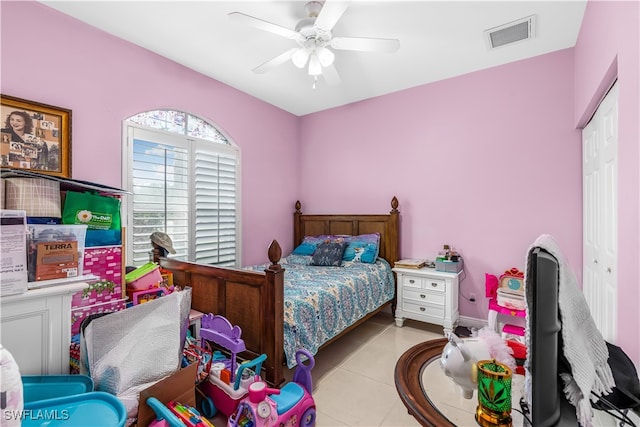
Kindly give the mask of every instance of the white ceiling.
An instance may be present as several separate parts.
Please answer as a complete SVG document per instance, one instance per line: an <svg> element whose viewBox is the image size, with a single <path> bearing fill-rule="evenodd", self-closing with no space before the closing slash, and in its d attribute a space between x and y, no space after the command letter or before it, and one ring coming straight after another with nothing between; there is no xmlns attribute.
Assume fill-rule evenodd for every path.
<svg viewBox="0 0 640 427"><path fill-rule="evenodd" d="M314 91L312 77L289 61L265 74L254 74L252 69L297 45L295 41L236 22L228 18L228 13L238 11L292 29L298 21L306 17L304 1L73 1L43 0L42 3L114 35L122 38L299 116L440 80L575 46L587 0L554 1L353 1L333 30L334 36L389 38L400 39L400 49L394 53L377 53L335 50L335 66L342 80L340 85L331 88L320 78ZM529 16L536 15L536 34L534 38L490 50L483 31Z"/></svg>

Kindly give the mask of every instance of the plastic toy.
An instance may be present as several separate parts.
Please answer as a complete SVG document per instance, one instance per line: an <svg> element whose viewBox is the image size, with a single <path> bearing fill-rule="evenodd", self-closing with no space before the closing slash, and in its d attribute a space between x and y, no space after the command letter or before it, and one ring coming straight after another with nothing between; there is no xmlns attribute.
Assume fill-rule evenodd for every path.
<svg viewBox="0 0 640 427"><path fill-rule="evenodd" d="M312 390L313 386L310 372L315 363L313 357L308 351L301 349L296 352L297 367L294 373L293 380L280 389L270 389L264 381L257 381L249 385L249 396L240 402L235 412L228 419L227 427L299 426L303 427L315 425L316 415L315 401L312 396ZM305 355L309 362L306 366L301 357Z"/></svg>
<svg viewBox="0 0 640 427"><path fill-rule="evenodd" d="M440 361L441 366L445 374L457 384L464 398L471 399L474 391L477 387L477 370L476 363L480 360L494 359L499 362L504 364L513 370L515 369L515 360L512 356L513 352L496 332L486 327L480 330L477 337L461 339L452 332L449 336L449 341L443 350Z"/></svg>
<svg viewBox="0 0 640 427"><path fill-rule="evenodd" d="M158 399L151 397L147 399L147 404L154 410L157 418L150 425L150 427L214 427L214 425L205 418L201 416L199 412L194 408L188 405L179 403L171 400L165 407Z"/></svg>
<svg viewBox="0 0 640 427"><path fill-rule="evenodd" d="M266 355L261 355L254 359L243 363L237 366L236 355L246 349L244 342L241 338L241 329L237 326L233 326L225 317L206 313L201 319L200 335L203 348L206 344L206 340L212 342L227 350L231 353L231 357L227 358L219 351L214 352L213 359L208 378L197 386L203 396L201 408L204 415L211 418L220 410L228 418L236 409L240 401L247 396L250 384L260 379L259 375Z"/></svg>

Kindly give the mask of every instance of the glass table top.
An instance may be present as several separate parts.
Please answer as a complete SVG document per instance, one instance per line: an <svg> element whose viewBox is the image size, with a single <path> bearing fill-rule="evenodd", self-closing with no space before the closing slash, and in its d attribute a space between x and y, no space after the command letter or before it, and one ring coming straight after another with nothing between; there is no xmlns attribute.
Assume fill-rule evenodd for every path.
<svg viewBox="0 0 640 427"><path fill-rule="evenodd" d="M465 399L458 387L451 378L447 377L441 367L439 361L443 349L449 340L445 338L426 341L414 346L406 351L397 361L394 376L397 391L408 411L421 424L427 426L457 426L461 427L478 425L475 420L475 413L478 403L477 390L471 399ZM519 402L523 387L524 377L520 375L514 375L512 379L512 407L519 407ZM523 416L518 412L512 411L513 426L523 426Z"/></svg>
<svg viewBox="0 0 640 427"><path fill-rule="evenodd" d="M425 395L427 399L431 404L433 408L445 417L450 422L460 427L467 426L477 426L475 419L475 412L478 405L478 400L477 391L474 391L472 399L465 399L453 380L445 375L443 370L440 365L438 357L425 364L422 372L420 381ZM512 380L512 407L519 408L519 401L522 394L524 382L524 376L520 375L513 375ZM516 411L512 411L511 415L514 427L523 425L523 415Z"/></svg>

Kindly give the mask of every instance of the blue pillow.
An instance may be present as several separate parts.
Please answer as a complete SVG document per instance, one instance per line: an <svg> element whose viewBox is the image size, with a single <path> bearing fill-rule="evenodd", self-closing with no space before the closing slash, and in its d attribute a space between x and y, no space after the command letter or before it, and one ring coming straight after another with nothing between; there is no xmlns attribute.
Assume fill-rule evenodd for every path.
<svg viewBox="0 0 640 427"><path fill-rule="evenodd" d="M324 235L317 236L305 236L302 243L293 250L292 254L297 255L313 255L316 249L319 244L331 239L332 236Z"/></svg>
<svg viewBox="0 0 640 427"><path fill-rule="evenodd" d="M343 261L349 261L367 263L375 263L379 254L379 249L380 233L374 233L362 235L345 237L345 241L349 243L343 255Z"/></svg>

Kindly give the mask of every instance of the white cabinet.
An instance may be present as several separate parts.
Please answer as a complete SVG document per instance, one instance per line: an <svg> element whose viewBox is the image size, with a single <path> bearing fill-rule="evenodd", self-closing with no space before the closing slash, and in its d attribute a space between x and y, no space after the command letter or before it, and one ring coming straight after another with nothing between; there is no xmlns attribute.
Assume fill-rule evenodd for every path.
<svg viewBox="0 0 640 427"><path fill-rule="evenodd" d="M87 283L78 281L60 285L30 290L22 294L2 297L1 302L0 327L0 334L2 345L9 350L19 367L22 375L68 374L70 366L69 362L71 334L71 301L73 293L89 287Z"/></svg>
<svg viewBox="0 0 640 427"><path fill-rule="evenodd" d="M441 272L434 269L425 267L420 269L400 268L393 269L397 276L397 306L395 316L396 326L402 327L405 319L411 319L436 324L443 326L445 336L457 326L459 317L458 296L459 278L462 273Z"/></svg>

